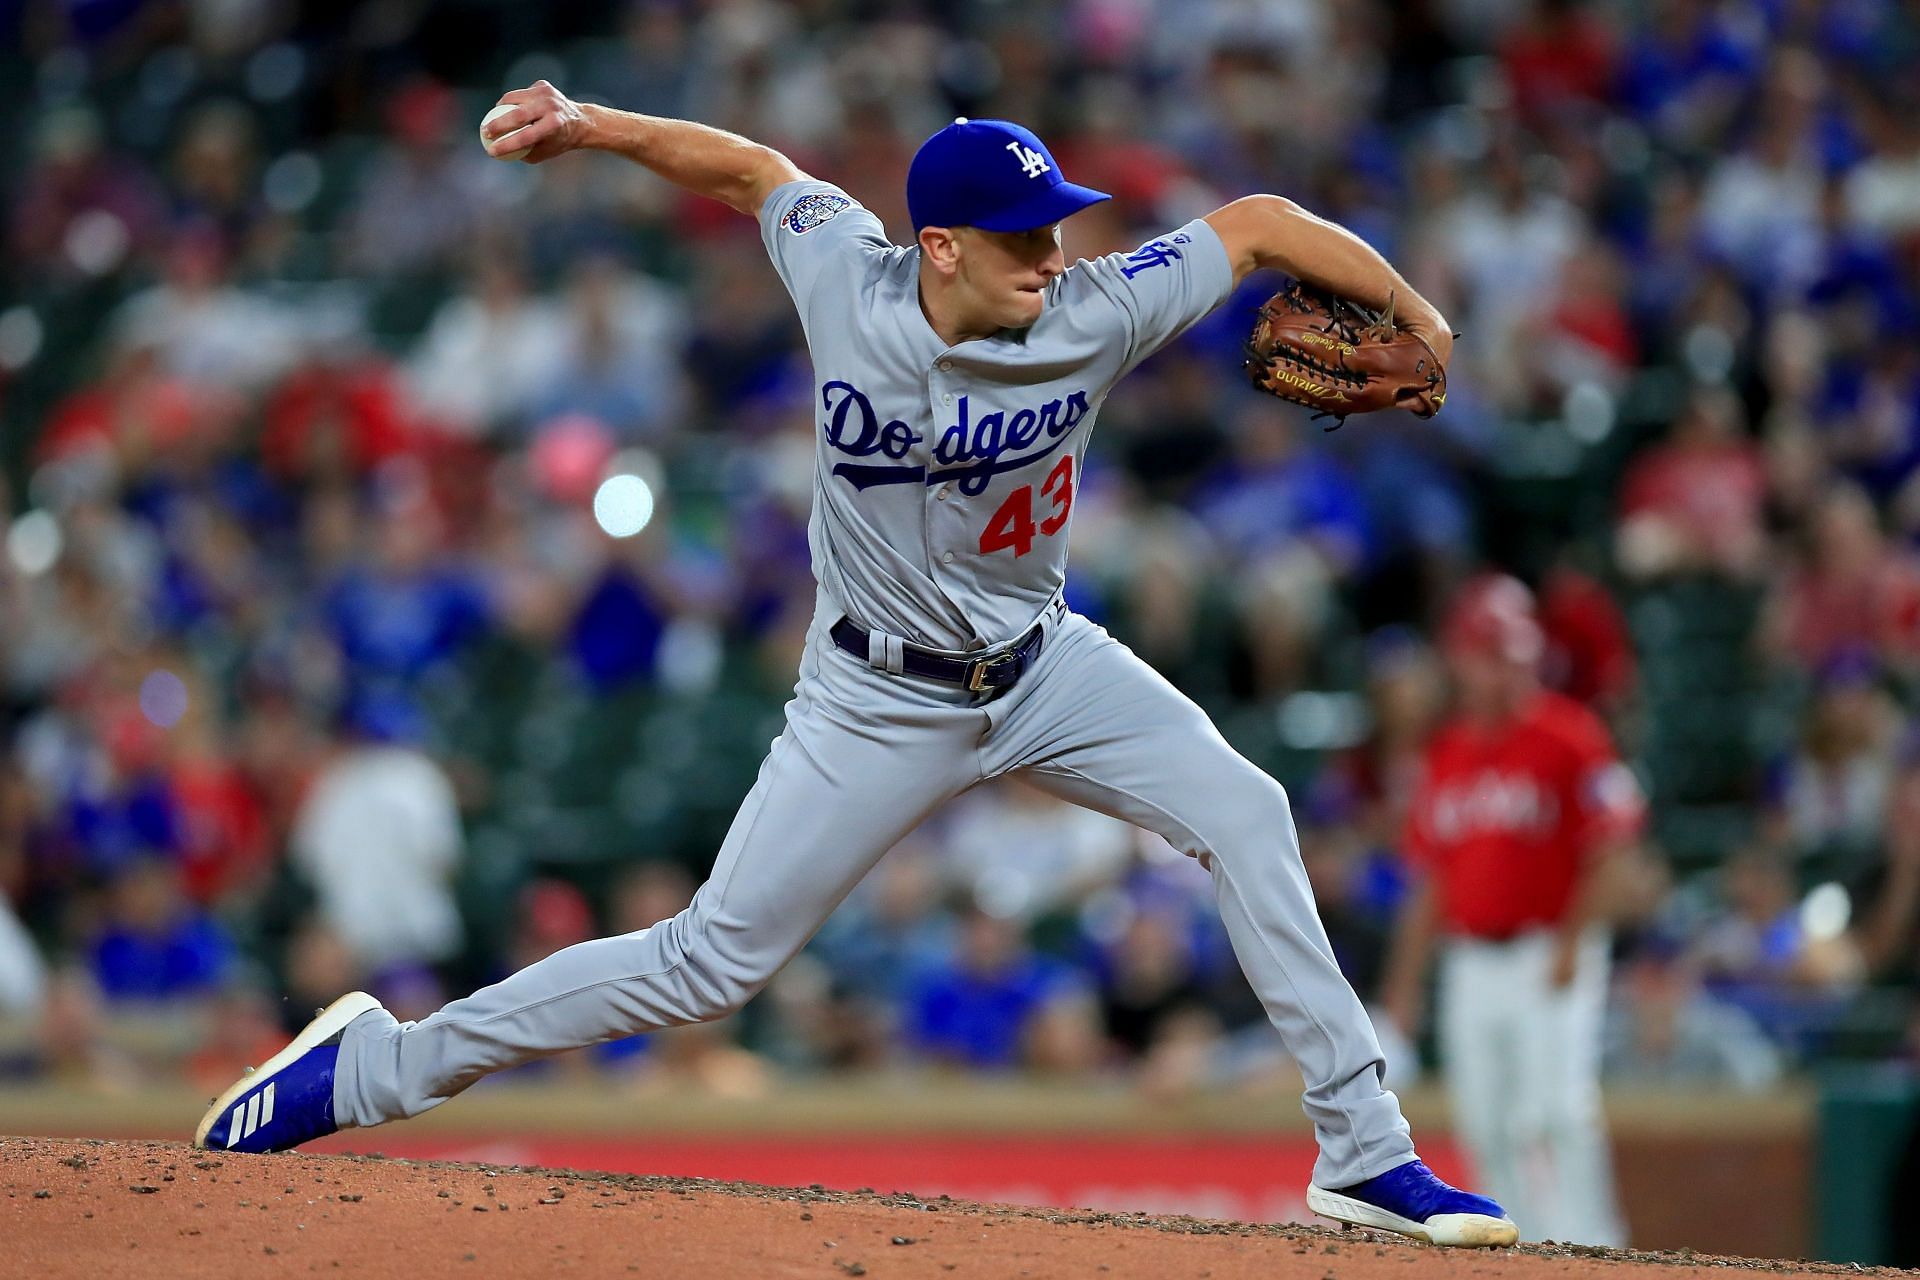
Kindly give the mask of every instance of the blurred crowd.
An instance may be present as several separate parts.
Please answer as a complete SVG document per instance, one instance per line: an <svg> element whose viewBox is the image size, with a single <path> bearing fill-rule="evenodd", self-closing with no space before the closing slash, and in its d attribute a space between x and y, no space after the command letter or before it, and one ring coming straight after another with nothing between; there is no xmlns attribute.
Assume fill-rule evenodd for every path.
<svg viewBox="0 0 1920 1280"><path fill-rule="evenodd" d="M30 1L0 8L10 149L0 169L0 1071L124 1084L173 1070L216 1085L341 990L367 985L404 1019L576 940L648 926L685 905L778 725L814 596L806 558L813 396L800 330L750 222L607 156L569 156L536 168L491 160L474 132L497 93L545 76L575 97L737 129L846 187L905 241L904 169L920 139L955 115L1013 117L1046 136L1067 173L1117 196L1067 223L1068 258L1125 248L1237 196L1272 190L1347 225L1386 253L1463 332L1440 418L1357 420L1332 435L1241 384L1237 352L1267 278L1130 377L1103 412L1076 518L1070 596L1209 709L1236 746L1287 783L1329 935L1362 996L1374 996L1404 873L1398 852L1411 773L1448 692L1428 638L1459 582L1493 564L1535 586L1549 639L1548 682L1604 714L1653 802L1646 886L1622 927L1607 1070L1615 1079L1757 1088L1822 1057L1920 1057L1920 20L1914 0L1424 0L1073 0L1063 3L687 0L553 4ZM1223 939L1204 873L1143 833L1006 783L962 799L895 850L796 964L739 1018L541 1066L751 1092L780 1072L935 1063L970 1069L1114 1072L1168 1094L1287 1070ZM1393 1047L1394 1072L1417 1073L1415 1044Z"/></svg>

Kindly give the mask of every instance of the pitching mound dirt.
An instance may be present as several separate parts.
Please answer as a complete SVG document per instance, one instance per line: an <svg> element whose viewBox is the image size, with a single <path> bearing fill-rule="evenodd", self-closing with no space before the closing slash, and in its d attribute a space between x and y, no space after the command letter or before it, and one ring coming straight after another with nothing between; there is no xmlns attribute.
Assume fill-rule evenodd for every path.
<svg viewBox="0 0 1920 1280"><path fill-rule="evenodd" d="M1136 1215L997 1207L950 1201L620 1175L318 1155L246 1156L197 1152L171 1143L0 1138L1 1274L38 1277L291 1275L329 1272L368 1278L632 1274L702 1280L866 1276L881 1280L1040 1277L1380 1280L1602 1276L1674 1280L1695 1271L1723 1277L1731 1270L1866 1275L1856 1267L1538 1246L1492 1252L1440 1250L1367 1233Z"/></svg>

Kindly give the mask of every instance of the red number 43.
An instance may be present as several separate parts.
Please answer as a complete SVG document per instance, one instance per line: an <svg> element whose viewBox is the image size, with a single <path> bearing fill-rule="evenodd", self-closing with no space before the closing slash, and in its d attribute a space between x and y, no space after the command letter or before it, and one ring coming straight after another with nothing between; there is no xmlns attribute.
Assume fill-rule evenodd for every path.
<svg viewBox="0 0 1920 1280"><path fill-rule="evenodd" d="M1033 485L1024 485L1012 491L990 519L980 537L979 549L982 554L989 554L1011 547L1016 557L1026 555L1032 548L1036 533L1051 537L1065 527L1070 513L1074 492L1073 478L1074 458L1069 454L1061 458L1040 486L1041 495L1052 502L1053 511L1036 525L1033 514Z"/></svg>

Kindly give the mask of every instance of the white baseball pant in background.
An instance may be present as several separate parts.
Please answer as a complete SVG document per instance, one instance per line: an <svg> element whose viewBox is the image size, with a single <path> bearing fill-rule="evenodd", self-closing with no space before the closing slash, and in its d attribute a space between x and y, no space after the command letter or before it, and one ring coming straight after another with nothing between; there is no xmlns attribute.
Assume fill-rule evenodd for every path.
<svg viewBox="0 0 1920 1280"><path fill-rule="evenodd" d="M1554 934L1540 929L1501 943L1454 937L1445 942L1440 960L1438 1000L1440 1050L1456 1128L1476 1161L1485 1193L1498 1200L1528 1239L1620 1246L1627 1241L1617 1206L1600 1087L1601 1040L1608 984L1609 944L1605 933L1594 930L1581 940L1573 982L1563 989L1550 985Z"/></svg>

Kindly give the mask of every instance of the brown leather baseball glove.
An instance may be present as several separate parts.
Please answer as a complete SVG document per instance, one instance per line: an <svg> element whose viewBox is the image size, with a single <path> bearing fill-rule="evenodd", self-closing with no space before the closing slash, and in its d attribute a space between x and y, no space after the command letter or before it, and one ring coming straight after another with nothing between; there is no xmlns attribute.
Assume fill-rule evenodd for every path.
<svg viewBox="0 0 1920 1280"><path fill-rule="evenodd" d="M1385 315L1377 315L1353 302L1298 282L1271 297L1262 307L1246 348L1245 367L1255 388L1337 418L1336 427L1349 415L1400 407L1424 418L1438 413L1446 397L1446 371L1426 340L1394 324L1391 299Z"/></svg>

